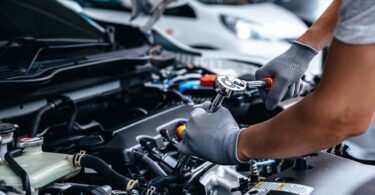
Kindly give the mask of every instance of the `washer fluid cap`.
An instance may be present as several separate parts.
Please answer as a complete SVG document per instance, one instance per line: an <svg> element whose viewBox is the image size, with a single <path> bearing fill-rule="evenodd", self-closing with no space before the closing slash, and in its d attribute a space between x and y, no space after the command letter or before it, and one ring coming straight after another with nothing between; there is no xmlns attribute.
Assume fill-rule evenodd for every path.
<svg viewBox="0 0 375 195"><path fill-rule="evenodd" d="M41 137L25 137L27 138L23 138L18 141L17 146L17 147L24 148L39 146L41 146L43 143L43 138Z"/></svg>

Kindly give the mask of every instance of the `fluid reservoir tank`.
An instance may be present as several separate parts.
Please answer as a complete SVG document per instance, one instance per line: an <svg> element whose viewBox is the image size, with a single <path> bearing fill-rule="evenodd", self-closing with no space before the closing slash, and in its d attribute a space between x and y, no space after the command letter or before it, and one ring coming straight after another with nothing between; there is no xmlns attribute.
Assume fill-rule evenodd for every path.
<svg viewBox="0 0 375 195"><path fill-rule="evenodd" d="M13 141L13 133L18 127L17 125L8 123L1 123L0 121L0 163L4 157L4 156L8 149L8 144L12 143Z"/></svg>
<svg viewBox="0 0 375 195"><path fill-rule="evenodd" d="M32 194L38 194L38 189L45 186L50 183L64 177L73 176L79 173L80 168L74 167L72 163L72 155L44 152L42 151L41 146L43 143L43 138L37 137L39 138L24 138L20 140L17 144L18 147L23 148L24 152L23 154L19 156L14 158L14 159L26 172L29 178L31 189ZM8 164L4 161L0 166L0 180L4 181L6 186L12 186L21 193L24 193L21 178L10 168Z"/></svg>

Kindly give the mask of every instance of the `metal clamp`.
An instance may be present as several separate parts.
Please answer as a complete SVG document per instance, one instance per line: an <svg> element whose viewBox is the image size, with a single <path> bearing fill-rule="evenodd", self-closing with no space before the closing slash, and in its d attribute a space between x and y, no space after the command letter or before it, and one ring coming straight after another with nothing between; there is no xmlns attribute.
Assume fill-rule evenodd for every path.
<svg viewBox="0 0 375 195"><path fill-rule="evenodd" d="M80 152L75 155L74 154L73 161L73 165L76 167L81 167L81 160L84 155L85 157L86 151L82 150Z"/></svg>
<svg viewBox="0 0 375 195"><path fill-rule="evenodd" d="M133 179L129 180L129 182L128 182L126 187L126 191L131 191L136 185L137 187L138 181L139 180L131 180Z"/></svg>

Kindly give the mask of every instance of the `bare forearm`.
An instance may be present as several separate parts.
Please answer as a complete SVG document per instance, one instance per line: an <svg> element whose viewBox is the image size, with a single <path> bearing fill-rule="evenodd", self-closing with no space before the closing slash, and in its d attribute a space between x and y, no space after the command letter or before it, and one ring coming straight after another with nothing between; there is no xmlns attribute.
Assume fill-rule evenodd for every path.
<svg viewBox="0 0 375 195"><path fill-rule="evenodd" d="M332 40L338 18L338 16L341 4L341 0L334 0L333 2L322 15L298 40L300 42L308 45L319 51L330 44Z"/></svg>
<svg viewBox="0 0 375 195"><path fill-rule="evenodd" d="M280 158L297 156L317 151L334 145L342 141L351 136L363 133L368 127L374 114L375 108L375 85L371 85L375 82L375 70L373 54L375 51L375 45L363 45L361 46L349 45L334 41L332 45L331 52L328 57L323 76L318 88L315 92L290 108L282 112L272 119L262 123L252 126L241 132L238 147L238 152L239 158L243 160L254 158ZM350 58L342 57L350 54Z"/></svg>
<svg viewBox="0 0 375 195"><path fill-rule="evenodd" d="M326 129L329 125L319 122L319 118L325 116L320 116L311 105L316 105L314 95L311 95L289 109L281 113L272 119L262 123L251 126L241 133L239 145L239 156L241 159L258 158L283 158L297 156L317 151L326 148L342 141L347 136L338 136L333 129Z"/></svg>

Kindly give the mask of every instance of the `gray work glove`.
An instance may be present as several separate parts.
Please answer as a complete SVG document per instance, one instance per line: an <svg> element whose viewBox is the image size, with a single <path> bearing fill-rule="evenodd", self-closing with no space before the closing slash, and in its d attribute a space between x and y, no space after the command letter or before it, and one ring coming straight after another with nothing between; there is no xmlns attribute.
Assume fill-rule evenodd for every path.
<svg viewBox="0 0 375 195"><path fill-rule="evenodd" d="M271 110L275 108L281 101L289 98L298 96L302 90L303 86L300 80L306 71L311 61L319 52L309 46L295 41L288 50L268 63L257 71L255 75L258 80L262 79L266 77L274 77L274 85L269 91L265 90L260 90L260 95L264 102L266 106L266 108Z"/></svg>
<svg viewBox="0 0 375 195"><path fill-rule="evenodd" d="M207 112L207 111L212 102L206 102L200 105L199 105L192 111L191 118L188 120L186 128L182 135L183 140L177 149L184 154L190 154L199 157L217 164L230 165L243 163L237 158L237 148L240 131L238 125L228 110L224 107L220 107L216 112L212 113Z"/></svg>

